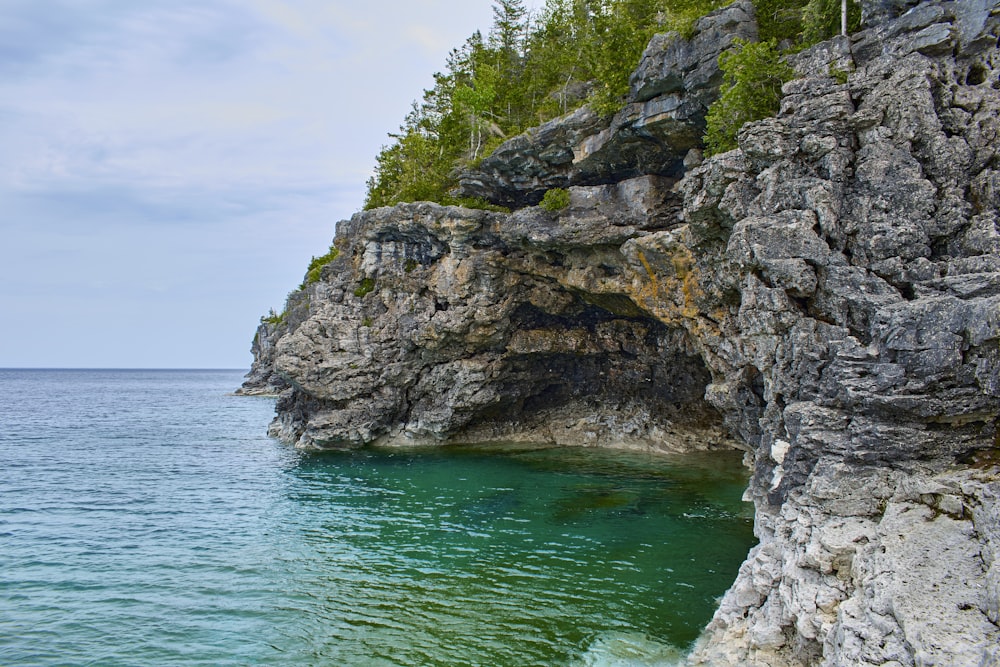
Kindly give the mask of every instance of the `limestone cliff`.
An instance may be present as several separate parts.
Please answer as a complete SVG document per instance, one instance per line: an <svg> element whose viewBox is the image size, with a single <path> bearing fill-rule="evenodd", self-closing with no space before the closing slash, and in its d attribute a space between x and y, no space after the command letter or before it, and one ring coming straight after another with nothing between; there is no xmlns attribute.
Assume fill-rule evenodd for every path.
<svg viewBox="0 0 1000 667"><path fill-rule="evenodd" d="M753 474L749 489L760 539L689 660L709 665L1000 665L1000 141L999 20L996 1L914 2L864 2L865 30L821 44L793 58L798 77L786 85L779 116L744 127L738 149L703 161L692 144L718 82L712 54L730 43L717 34L754 34L751 6L741 2L702 20L690 42L673 35L654 39L633 79L632 102L616 118L600 120L583 110L510 141L462 181L468 192L522 208L509 215L419 203L361 213L337 226L339 253L317 282L291 297L285 321L258 332L256 377L287 381L271 433L304 446L341 447L372 443L510 440L637 446L674 450L737 446L747 451ZM570 186L570 206L556 213L530 206L553 186Z"/></svg>

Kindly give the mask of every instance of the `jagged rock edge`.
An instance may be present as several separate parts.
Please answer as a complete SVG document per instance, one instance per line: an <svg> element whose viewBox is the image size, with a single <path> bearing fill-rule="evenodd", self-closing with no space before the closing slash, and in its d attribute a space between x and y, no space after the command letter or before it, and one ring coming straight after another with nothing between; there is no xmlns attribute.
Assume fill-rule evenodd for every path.
<svg viewBox="0 0 1000 667"><path fill-rule="evenodd" d="M691 659L694 664L743 665L995 664L1000 616L997 405L1000 394L1000 325L997 155L997 3L931 3L867 14L868 28L856 36L819 45L795 59L800 77L788 85L780 116L743 128L739 149L691 167L675 188L675 174L572 189L571 208L554 215L527 208L509 218L418 204L364 214L337 230L343 257L271 333L280 359L283 340L331 304L345 304L361 323L386 315L350 282L369 279L378 292L379 263L391 256L412 273L450 256L456 269L489 244L500 255L521 251L519 275L535 276L550 315L595 307L613 313L616 330L643 313L664 324L674 346L698 353L711 377L703 393L752 454L754 475L750 488L761 543L748 558ZM309 396L298 369L271 363L294 386L279 407L291 437L315 405L285 400L290 395ZM574 354L593 343L594 329L575 337L523 336L514 347L534 354L572 344ZM588 274L580 253L616 258L605 274ZM458 423L450 414L422 425L432 441ZM481 373L491 362L482 358L462 372ZM675 222L682 196L684 225ZM851 72L847 83L839 83L836 72ZM379 236L389 225L397 237ZM545 263L558 255L563 267Z"/></svg>

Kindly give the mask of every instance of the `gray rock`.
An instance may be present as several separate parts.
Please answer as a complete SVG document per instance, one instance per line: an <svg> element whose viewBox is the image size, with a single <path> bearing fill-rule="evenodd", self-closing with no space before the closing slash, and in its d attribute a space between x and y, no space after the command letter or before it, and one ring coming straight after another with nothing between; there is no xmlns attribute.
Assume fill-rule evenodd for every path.
<svg viewBox="0 0 1000 667"><path fill-rule="evenodd" d="M782 666L993 665L1000 659L1000 205L1000 91L994 3L863 2L868 30L816 46L790 60L799 76L787 84L779 115L742 128L737 150L703 159L685 140L686 105L697 97L670 63L694 63L691 47L670 36L655 39L633 80L634 104L607 125L584 110L518 138L485 161L478 192L522 205L554 184L571 189L568 208L556 212L529 206L509 215L417 203L365 212L337 226L339 256L315 283L290 298L286 323L259 336L255 377L279 376L286 384L271 433L307 447L503 440L675 450L739 446L753 471L745 497L755 505L758 541L688 661L700 665ZM673 137L653 151L643 133ZM849 73L846 84L831 74L831 66ZM636 164L658 165L638 178Z"/></svg>
<svg viewBox="0 0 1000 667"><path fill-rule="evenodd" d="M1000 4L995 0L965 0L954 3L953 9L956 20L956 26L959 36L962 55L968 55L981 52L996 45L997 29L1000 18L998 11Z"/></svg>
<svg viewBox="0 0 1000 667"><path fill-rule="evenodd" d="M678 185L687 197L684 212L695 220L733 220L727 251L730 267L749 274L742 284L739 323L742 368L727 371L727 378L761 376L764 405L743 415L759 419L759 446L750 494L756 498L760 546L750 556L691 660L696 664L787 665L990 664L1000 635L996 622L996 542L976 527L995 515L999 484L996 466L998 341L994 185L988 165L997 153L983 143L980 125L953 122L954 109L993 108L998 93L983 88L995 49L956 60L951 5L927 4L852 40L862 57L849 78L850 102L831 103L836 87L824 82L823 54L803 54L796 65L805 78L788 83L780 117L743 128L739 154L709 159ZM831 169L824 157L846 147L849 169ZM738 207L728 202L709 174L725 172L725 193L741 193ZM819 338L809 320L830 325ZM731 401L739 389L715 398Z"/></svg>
<svg viewBox="0 0 1000 667"><path fill-rule="evenodd" d="M268 396L277 395L289 388L287 382L274 370L275 345L287 330L285 324L262 321L254 337L251 348L251 352L254 360L252 366L240 388L234 392L238 395L261 395Z"/></svg>
<svg viewBox="0 0 1000 667"><path fill-rule="evenodd" d="M463 173L461 177L461 195L467 197L482 198L499 205L514 207L537 204L546 190L566 187L575 182L573 165L577 157L578 148L587 138L607 129L608 121L599 117L587 107L582 107L568 115L555 119L508 140L483 160L477 168Z"/></svg>
<svg viewBox="0 0 1000 667"><path fill-rule="evenodd" d="M878 26L894 19L920 5L920 0L860 0L862 15L862 24L867 27Z"/></svg>
<svg viewBox="0 0 1000 667"><path fill-rule="evenodd" d="M276 343L273 367L294 389L282 396L272 433L305 447L353 447L375 442L405 444L433 442L511 439L552 443L605 443L670 450L733 446L722 430L719 415L701 398L709 376L700 359L684 341L685 333L652 319L636 320L640 312L620 280L624 261L614 246L664 224L672 209L670 183L651 177L610 186L573 189L569 208L556 214L532 208L511 216L427 204L407 205L359 214L339 227L336 243L343 250L336 269L308 288L309 315Z"/></svg>
<svg viewBox="0 0 1000 667"><path fill-rule="evenodd" d="M698 20L693 29L693 35L689 40L674 32L657 34L652 38L630 80L630 99L634 102L643 103L666 94L684 94L695 98L697 102L706 107L716 98L722 77L717 65L718 54L731 47L737 39L754 41L757 37L754 8L751 2L739 0L721 11L714 12Z"/></svg>

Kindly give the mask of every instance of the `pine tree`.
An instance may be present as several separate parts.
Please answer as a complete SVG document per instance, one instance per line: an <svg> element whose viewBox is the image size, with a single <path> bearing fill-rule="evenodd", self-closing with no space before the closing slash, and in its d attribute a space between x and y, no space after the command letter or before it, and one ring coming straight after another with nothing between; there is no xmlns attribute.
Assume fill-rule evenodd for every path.
<svg viewBox="0 0 1000 667"><path fill-rule="evenodd" d="M724 75L722 94L707 115L706 146L711 153L726 151L736 147L737 132L745 123L774 115L779 108L782 85L792 77L793 69L780 58L780 53L774 40L766 42L741 43L738 49L725 52L719 57L719 63Z"/></svg>
<svg viewBox="0 0 1000 667"><path fill-rule="evenodd" d="M505 139L586 103L600 113L610 114L620 109L628 94L629 77L654 32L670 30L689 31L695 20L729 0L547 0L538 17L530 18L523 0L494 0L492 28L484 35L478 32L449 54L445 70L434 75L434 86L426 92L376 158L375 173L369 181L365 208L421 199L453 204L457 173L490 152ZM747 47L722 66L728 67L726 92L709 114L709 150L722 150L734 144L736 132L744 121L769 113L780 95L781 70L776 43L804 44L834 35L839 28L841 0L754 0L763 41L772 45ZM851 23L856 26L857 3L851 3Z"/></svg>

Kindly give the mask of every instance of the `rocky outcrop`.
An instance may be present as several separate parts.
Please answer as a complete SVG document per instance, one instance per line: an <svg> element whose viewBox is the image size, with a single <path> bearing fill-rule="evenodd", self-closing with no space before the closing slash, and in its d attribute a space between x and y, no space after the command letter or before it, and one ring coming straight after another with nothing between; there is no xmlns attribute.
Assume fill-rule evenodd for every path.
<svg viewBox="0 0 1000 667"><path fill-rule="evenodd" d="M700 447L737 446L746 449L753 472L746 498L755 504L758 542L689 660L699 665L1000 665L1000 76L996 3L971 2L867 5L868 28L856 35L820 44L792 59L799 76L787 84L779 116L743 127L737 150L702 160L690 153L681 171L571 187L570 205L559 213L528 207L509 215L417 203L362 213L337 228L338 258L324 269L322 279L290 301L286 327L265 364L291 385L280 399L272 433L305 446L356 446L368 443L523 439L550 443L615 444L681 451ZM647 67L634 87L670 95L665 71ZM490 177L496 192L516 181L516 163ZM526 201L532 186L511 190Z"/></svg>
<svg viewBox="0 0 1000 667"><path fill-rule="evenodd" d="M548 189L573 186L613 183L642 175L680 176L684 172L683 159L690 149L700 146L708 106L717 98L722 75L717 63L719 54L731 47L736 39L755 39L758 33L750 0L739 0L733 4L697 20L689 40L674 32L654 36L633 76L627 105L612 117L604 119L585 107L510 139L483 160L477 168L463 174L460 181L461 196L481 198L499 205L515 208L537 204Z"/></svg>
<svg viewBox="0 0 1000 667"><path fill-rule="evenodd" d="M528 208L511 216L422 203L362 213L338 227L337 244L341 252L298 308L309 315L276 343L273 368L295 388L280 398L273 434L304 446L347 447L379 442L412 444L515 439L560 444L612 443L669 450L731 446L717 414L702 398L710 375L682 330L644 316L627 295L606 289L625 268L617 249L624 241L675 222L676 201L663 179L648 177L618 184L573 190L569 208L557 214Z"/></svg>
<svg viewBox="0 0 1000 667"><path fill-rule="evenodd" d="M680 184L686 195L686 247L720 249L696 254L695 267L713 283L735 285L741 303L724 322L733 344L711 364L715 381L707 393L755 451L754 476L748 494L756 505L756 529L759 539L692 659L698 665L993 665L1000 659L997 521L1000 306L999 201L991 192L998 161L998 91L995 17L969 32L953 5L926 5L853 37L823 44L795 59L801 77L787 84L779 117L744 127L738 151L710 159ZM745 377L758 378L759 393L745 398ZM716 304L710 299L697 307L705 314Z"/></svg>
<svg viewBox="0 0 1000 667"><path fill-rule="evenodd" d="M275 354L275 344L288 330L287 324L283 321L272 321L263 319L255 335L251 346L254 362L241 387L234 392L238 395L245 395L274 396L289 388L287 381L274 368Z"/></svg>

